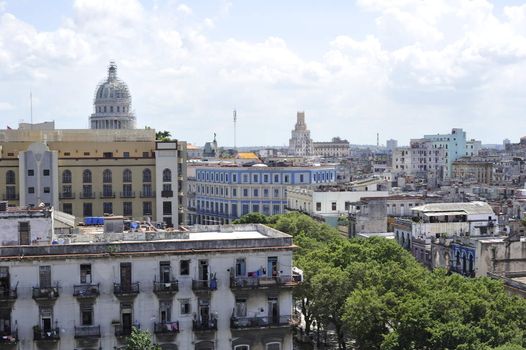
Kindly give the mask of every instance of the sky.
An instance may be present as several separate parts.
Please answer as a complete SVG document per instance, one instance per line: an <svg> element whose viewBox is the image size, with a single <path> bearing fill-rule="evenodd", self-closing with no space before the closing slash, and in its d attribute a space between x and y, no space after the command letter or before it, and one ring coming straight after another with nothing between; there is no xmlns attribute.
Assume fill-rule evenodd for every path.
<svg viewBox="0 0 526 350"><path fill-rule="evenodd" d="M38 122L54 120L58 129L87 128L89 116L93 111L93 95L97 84L105 78L109 61L116 61L119 77L129 85L138 126L170 131L174 137L198 145L212 140L215 132L220 146L234 145L233 109L237 111L237 145L286 145L298 111L304 111L313 141L326 141L338 135L354 144L375 144L377 132L383 145L391 137L404 144L425 134L447 133L454 127L465 128L468 137L487 143L501 143L505 137L516 143L526 132L526 1L444 0L371 0L341 1L275 0L253 1L202 0L182 1L160 0L0 0L0 128L15 128L20 121L30 122L30 90L33 97L33 121Z"/></svg>

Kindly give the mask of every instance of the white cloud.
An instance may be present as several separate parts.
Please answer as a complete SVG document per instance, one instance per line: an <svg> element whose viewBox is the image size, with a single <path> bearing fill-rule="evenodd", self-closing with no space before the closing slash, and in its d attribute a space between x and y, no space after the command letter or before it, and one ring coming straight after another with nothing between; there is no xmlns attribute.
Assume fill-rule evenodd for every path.
<svg viewBox="0 0 526 350"><path fill-rule="evenodd" d="M188 5L184 4L180 4L177 8L178 11L185 15L189 15L192 14L192 10Z"/></svg>

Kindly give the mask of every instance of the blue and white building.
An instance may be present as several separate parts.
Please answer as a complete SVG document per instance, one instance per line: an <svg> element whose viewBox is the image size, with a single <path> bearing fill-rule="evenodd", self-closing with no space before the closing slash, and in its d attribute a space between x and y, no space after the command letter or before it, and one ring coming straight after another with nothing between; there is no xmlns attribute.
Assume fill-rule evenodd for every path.
<svg viewBox="0 0 526 350"><path fill-rule="evenodd" d="M188 207L190 224L227 224L243 215L254 212L270 215L283 213L287 203L286 190L288 186L306 186L311 185L334 184L336 180L336 167L318 166L292 167L270 167L264 164L257 164L249 167L230 165L200 165L188 167L189 184Z"/></svg>

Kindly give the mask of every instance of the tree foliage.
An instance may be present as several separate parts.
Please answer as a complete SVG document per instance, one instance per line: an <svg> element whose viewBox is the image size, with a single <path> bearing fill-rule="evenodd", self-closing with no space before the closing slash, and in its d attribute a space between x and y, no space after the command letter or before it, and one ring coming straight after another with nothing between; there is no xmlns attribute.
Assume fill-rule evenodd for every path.
<svg viewBox="0 0 526 350"><path fill-rule="evenodd" d="M151 334L147 331L142 331L133 326L131 335L127 339L125 350L162 350L159 346L153 344L151 338Z"/></svg>
<svg viewBox="0 0 526 350"><path fill-rule="evenodd" d="M165 130L166 131L160 131L156 132L156 140L161 141L170 141L171 139L171 134L170 132Z"/></svg>
<svg viewBox="0 0 526 350"><path fill-rule="evenodd" d="M404 350L522 350L526 343L526 301L507 295L502 283L488 278L467 278L454 274L450 275L441 269L430 272L418 263L411 254L398 245L395 241L382 238L350 239L341 236L337 230L297 212L268 217L258 214L250 214L241 218L240 223L263 223L292 235L298 248L294 256L294 264L304 271L304 283L295 290L295 299L304 316L306 333L310 334L313 324L324 329L335 328L340 349L345 349L350 343L354 349Z"/></svg>

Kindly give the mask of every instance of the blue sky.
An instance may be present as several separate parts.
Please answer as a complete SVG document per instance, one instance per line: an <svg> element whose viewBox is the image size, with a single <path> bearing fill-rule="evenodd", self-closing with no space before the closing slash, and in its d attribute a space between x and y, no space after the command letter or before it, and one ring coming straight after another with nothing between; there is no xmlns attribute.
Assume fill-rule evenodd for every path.
<svg viewBox="0 0 526 350"><path fill-rule="evenodd" d="M238 145L282 145L288 142L297 110L304 110L314 140L328 140L337 135L355 143L375 143L377 131L382 141L393 137L403 143L427 133L447 132L454 127L463 127L470 137L489 143L499 143L505 138L516 140L526 134L526 12L525 1L443 0L429 1L409 0L305 1L217 1L55 0L0 0L0 120L13 128L21 120L29 121L28 94L33 91L35 121L54 120L58 128L85 128L92 109L92 96L97 83L105 77L107 63L113 59L117 62L119 75L130 87L138 125L170 130L176 137L200 145L217 133L220 144L233 144L232 109L238 109Z"/></svg>

